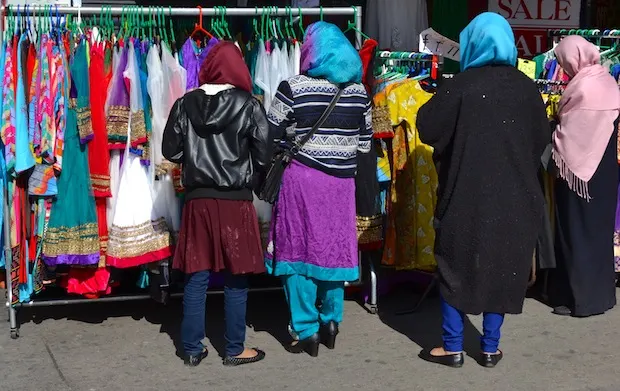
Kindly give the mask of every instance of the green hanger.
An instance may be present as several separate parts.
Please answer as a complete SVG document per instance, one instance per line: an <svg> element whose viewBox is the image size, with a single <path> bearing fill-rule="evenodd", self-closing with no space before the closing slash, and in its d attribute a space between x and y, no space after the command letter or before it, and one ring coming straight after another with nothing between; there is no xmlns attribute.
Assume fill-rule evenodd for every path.
<svg viewBox="0 0 620 391"><path fill-rule="evenodd" d="M280 18L277 18L276 21L276 26L279 36L280 39L286 38L282 31L281 26L281 22ZM279 11L278 7L275 7L275 13L277 16L278 9Z"/></svg>
<svg viewBox="0 0 620 391"><path fill-rule="evenodd" d="M357 15L357 8L356 6L352 6L353 10L354 10L353 19L348 21L347 25L348 25L347 29L343 32L346 33L352 30L360 33L362 37L366 39L370 39L370 37L369 37L360 30L358 29L356 25Z"/></svg>
<svg viewBox="0 0 620 391"><path fill-rule="evenodd" d="M172 12L172 8L173 7L169 6L169 23L171 42L172 42L176 44L176 39L174 31L173 21Z"/></svg>
<svg viewBox="0 0 620 391"><path fill-rule="evenodd" d="M298 9L299 19L298 23L300 25L298 26L301 32L301 39L303 40L305 36L305 30L303 27L303 18L302 9L300 6Z"/></svg>
<svg viewBox="0 0 620 391"><path fill-rule="evenodd" d="M214 12L215 14L211 17L210 26L211 31L215 34L218 39L221 39L218 28L217 27L217 17L219 13L219 11L218 6L214 6Z"/></svg>
<svg viewBox="0 0 620 391"><path fill-rule="evenodd" d="M159 23L162 29L164 40L169 46L170 44L170 43L165 24L165 20L164 9L163 7L159 7L160 13L159 12L160 19Z"/></svg>
<svg viewBox="0 0 620 391"><path fill-rule="evenodd" d="M323 6L320 6L320 21L323 21L324 19L323 10Z"/></svg>
<svg viewBox="0 0 620 391"><path fill-rule="evenodd" d="M223 6L221 8L222 12L221 17L221 25L223 29L223 31L225 35L228 39L232 40L232 36L230 32L226 18L227 11L227 7Z"/></svg>
<svg viewBox="0 0 620 391"><path fill-rule="evenodd" d="M259 39L261 38L261 35L258 29L258 7L255 7L255 16L253 20L253 24L254 36Z"/></svg>

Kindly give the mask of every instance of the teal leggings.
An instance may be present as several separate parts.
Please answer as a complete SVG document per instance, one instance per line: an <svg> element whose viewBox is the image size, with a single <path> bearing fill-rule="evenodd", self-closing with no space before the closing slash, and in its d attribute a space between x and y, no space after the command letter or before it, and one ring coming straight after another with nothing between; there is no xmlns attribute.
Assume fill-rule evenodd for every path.
<svg viewBox="0 0 620 391"><path fill-rule="evenodd" d="M300 275L291 275L282 277L286 297L289 305L291 316L291 330L299 340L305 339L319 331L320 324L326 324L333 320L338 324L342 322L343 317L344 295L344 282L320 281ZM317 307L317 298L318 302L320 307Z"/></svg>

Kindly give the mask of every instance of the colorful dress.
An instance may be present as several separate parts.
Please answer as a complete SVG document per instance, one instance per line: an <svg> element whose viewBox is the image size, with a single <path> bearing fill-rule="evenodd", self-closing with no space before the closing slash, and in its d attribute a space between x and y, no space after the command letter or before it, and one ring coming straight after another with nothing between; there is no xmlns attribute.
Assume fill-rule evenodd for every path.
<svg viewBox="0 0 620 391"><path fill-rule="evenodd" d="M82 41L77 47L71 68L71 74L72 84L70 94L71 98L66 123L65 141L63 170L58 180L58 194L53 202L49 220L43 243L43 258L47 265L52 266L60 264L83 265L98 265L100 258L100 243L98 233L97 217L94 198L89 175L87 150L80 142L81 136L85 131L80 132L78 124L91 130L90 118L78 120L78 110L81 103L88 99L89 89L77 89L85 83L74 83L79 79L88 80L87 47L86 41Z"/></svg>
<svg viewBox="0 0 620 391"><path fill-rule="evenodd" d="M215 38L211 38L208 42L205 48L201 49L197 46L193 39L191 37L186 40L181 49L182 55L183 66L187 72L186 87L187 92L200 86L199 79L199 73L200 67L206 58L208 53L214 45L220 42Z"/></svg>
<svg viewBox="0 0 620 391"><path fill-rule="evenodd" d="M152 176L152 188L154 203L154 215L165 219L170 231L178 234L180 227L180 204L175 193L171 172L174 165L163 158L161 144L162 146L163 134L170 110L168 107L171 99L164 95L164 70L159 55L159 48L156 44L149 49L147 60L149 72L147 82L148 91L151 101L153 111L152 126L152 160L153 166L150 171ZM178 84L176 90L179 95L184 88L184 84ZM170 70L166 70L167 75Z"/></svg>
<svg viewBox="0 0 620 391"><path fill-rule="evenodd" d="M137 266L161 260L171 256L170 236L164 219L152 220L153 210L153 201L146 167L141 164L140 156L130 152L130 144L125 150L121 168L119 185L109 237L107 264L114 267L125 268ZM124 51L119 66L125 64L125 68L119 68L125 80L125 85L130 87L128 100L131 105L130 114L138 113L142 110L139 71L133 43L129 40L128 49ZM129 118L125 124L126 134L126 139L130 139L133 131L132 126L137 123ZM144 121L141 125L141 132L144 128Z"/></svg>
<svg viewBox="0 0 620 391"><path fill-rule="evenodd" d="M397 126L392 144L394 173L388 216L388 223L383 263L394 266L398 269L418 269L431 271L436 268L434 253L435 232L433 226L438 180L432 157L432 148L422 143L415 127L417 112L433 95L423 91L418 81L407 81L392 89L386 97L393 127Z"/></svg>

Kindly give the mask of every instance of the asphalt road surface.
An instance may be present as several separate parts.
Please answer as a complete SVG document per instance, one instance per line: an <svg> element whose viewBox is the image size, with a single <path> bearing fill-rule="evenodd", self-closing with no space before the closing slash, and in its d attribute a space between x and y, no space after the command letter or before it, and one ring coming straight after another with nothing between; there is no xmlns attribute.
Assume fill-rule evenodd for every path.
<svg viewBox="0 0 620 391"><path fill-rule="evenodd" d="M259 347L267 352L266 361L244 367L232 368L223 367L217 351L223 351L223 313L221 296L210 296L207 304L210 356L197 368L186 368L177 354L181 308L179 300L166 307L150 302L95 304L21 311L21 336L17 341L9 338L8 322L1 322L0 337L0 391L109 391L262 390L277 391L362 390L397 391L470 390L483 391L558 390L567 391L590 390L620 390L620 372L617 365L620 354L620 310L616 309L602 316L585 319L562 318L551 314L549 308L528 298L522 315L506 317L501 347L506 357L494 370L481 368L470 358L461 369L437 367L417 359L420 348L440 344L440 316L438 299L429 299L418 314L397 317L394 312L407 306L416 298L412 295L398 294L382 301L379 315L370 315L355 302L347 302L336 350L322 349L318 358L286 353L280 344L287 341L287 311L281 292L252 294L249 302L247 345ZM471 317L466 329L467 353L477 354L481 317ZM5 320L6 311L1 311L0 320Z"/></svg>

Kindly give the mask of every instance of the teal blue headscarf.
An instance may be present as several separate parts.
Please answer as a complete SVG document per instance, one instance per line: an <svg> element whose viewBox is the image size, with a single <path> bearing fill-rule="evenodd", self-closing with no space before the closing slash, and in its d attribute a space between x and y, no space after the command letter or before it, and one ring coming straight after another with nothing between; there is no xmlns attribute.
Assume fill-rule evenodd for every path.
<svg viewBox="0 0 620 391"><path fill-rule="evenodd" d="M461 54L460 63L461 72L470 68L482 67L489 65L508 65L515 66L517 62L517 50L513 31L507 20L499 14L487 12L479 15L471 21L467 27L460 34L460 50Z"/></svg>
<svg viewBox="0 0 620 391"><path fill-rule="evenodd" d="M301 73L316 78L324 78L335 84L340 84L353 82L357 83L361 82L362 74L362 64L361 59L358 53L344 34L336 25L329 23L320 21L312 24L307 28L303 44L301 50Z"/></svg>

